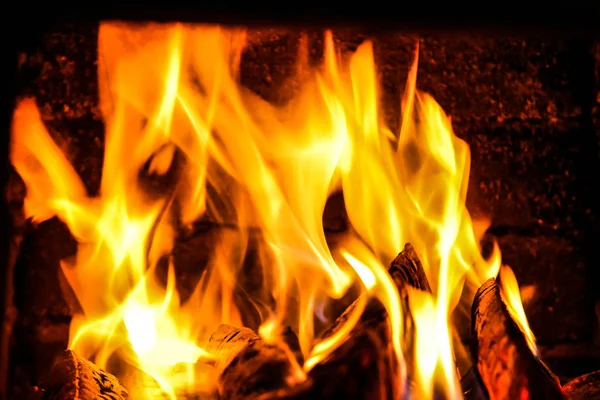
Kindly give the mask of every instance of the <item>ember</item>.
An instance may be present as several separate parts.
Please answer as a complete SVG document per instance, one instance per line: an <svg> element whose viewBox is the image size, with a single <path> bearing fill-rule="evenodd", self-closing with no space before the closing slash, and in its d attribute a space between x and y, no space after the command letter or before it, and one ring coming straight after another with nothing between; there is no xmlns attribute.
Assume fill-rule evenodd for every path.
<svg viewBox="0 0 600 400"><path fill-rule="evenodd" d="M62 269L83 311L71 322L68 353L52 372L46 393L47 398L196 398L323 398L337 396L364 398L461 398L481 384L491 399L564 397L559 381L541 360L521 302L518 283L510 267L502 264L500 250L495 242L490 257L482 257L481 243L486 222L472 220L465 204L470 168L470 147L453 133L450 120L431 95L417 90L417 51L401 102L398 133L383 124L372 43L365 41L350 55L337 50L330 32L326 32L323 65L311 67L306 46L300 46L296 67L302 86L286 106L271 104L239 84L239 62L246 40L245 31L214 26L176 24L139 26L105 22L98 31L100 104L107 132L100 195L91 197L67 157L47 133L34 99L21 99L13 115L11 161L26 184L25 215L38 223L56 216L66 223L78 242L76 257L62 261ZM235 227L222 235L190 296L180 294L172 258L175 236L189 230L206 214ZM471 384L457 371L457 355L468 353L454 337L453 310L471 307L477 344L473 357L476 368ZM327 199L341 190L352 229L334 247L325 239L322 217ZM241 283L250 240L258 240L260 290L248 294ZM248 312L261 318L257 330L247 326ZM71 387L84 387L89 393L71 393Z"/></svg>

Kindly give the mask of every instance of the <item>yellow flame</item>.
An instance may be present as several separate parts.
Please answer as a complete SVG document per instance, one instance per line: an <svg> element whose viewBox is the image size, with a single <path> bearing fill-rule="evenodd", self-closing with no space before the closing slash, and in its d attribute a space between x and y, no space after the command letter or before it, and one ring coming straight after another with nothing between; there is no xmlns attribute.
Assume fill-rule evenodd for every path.
<svg viewBox="0 0 600 400"><path fill-rule="evenodd" d="M500 288L500 292L503 300L511 316L525 336L529 349L536 355L538 355L535 336L531 330L524 310L518 283L513 271L508 265L502 265L499 272Z"/></svg>
<svg viewBox="0 0 600 400"><path fill-rule="evenodd" d="M106 128L103 173L99 197L88 197L80 178L46 131L34 101L21 100L13 116L11 160L29 188L24 209L37 222L56 216L65 222L79 242L76 258L63 262L63 269L84 313L72 321L70 347L108 369L110 357L118 357L151 375L171 399L183 392L213 391L216 381L208 361L215 357L201 347L221 323L242 325L242 309L261 299L234 300L234 293L248 243L248 227L259 228L258 246L266 295L275 301L263 311L259 333L266 341L281 342L282 327L291 326L297 333L306 362L292 373L299 380L347 339L370 298L378 298L388 311L395 355L399 364L398 388L403 388L406 375L401 341L404 312L412 311L417 331L415 376L422 398L432 397L434 386L441 387L452 398L460 397L454 363L449 316L457 304L466 280L480 284L499 271L500 253L496 245L491 259L483 259L478 245L484 231L473 224L465 205L471 159L467 144L453 134L449 119L431 96L416 90L417 58L412 66L401 106L400 131L394 133L383 123L372 43L364 42L347 60L336 50L331 32L326 33L323 66L302 77L302 88L286 107L273 106L239 84L238 70L246 32L214 26L173 24L138 26L103 22L99 34L99 72L100 104ZM208 210L220 221L233 217L239 231L223 233L195 291L183 305L177 290L171 255L178 229L195 221ZM406 242L411 242L420 256L434 293L410 292L411 310L402 310L398 291L386 269ZM337 258L325 240L322 216L329 195L341 188L352 228ZM346 294L356 280L362 290L352 314L334 335L320 339L314 312ZM169 175L163 190L151 190L143 180ZM299 55L299 72L307 65L307 54ZM135 398L153 398L151 393L140 389ZM158 279L158 272L167 267L166 284Z"/></svg>
<svg viewBox="0 0 600 400"><path fill-rule="evenodd" d="M418 382L433 382L436 368L438 364L439 352L439 340L446 340L445 335L440 335L437 329L436 310L436 306L434 297L428 293L412 289L409 293L409 302L415 325L416 336L415 341L416 353L418 357L415 361L416 365L413 367L416 372L415 380ZM432 385L417 385L414 394L414 398L432 398L434 389ZM453 392L451 398L460 397L460 392Z"/></svg>

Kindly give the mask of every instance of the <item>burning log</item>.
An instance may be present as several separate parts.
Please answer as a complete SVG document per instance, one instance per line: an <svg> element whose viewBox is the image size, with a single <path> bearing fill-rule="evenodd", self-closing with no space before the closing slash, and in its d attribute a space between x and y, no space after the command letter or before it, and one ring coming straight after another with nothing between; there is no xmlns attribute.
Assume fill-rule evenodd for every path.
<svg viewBox="0 0 600 400"><path fill-rule="evenodd" d="M401 300L407 307L407 298L408 294L406 288L410 287L424 291L431 292L431 288L421 263L413 246L408 242L402 251L392 262L388 271L400 293ZM354 329L356 332L363 325L369 325L370 320L375 320L377 326L382 321L387 320L387 314L383 305L376 301L369 303L363 313L361 320ZM352 313L358 302L357 300L349 306L346 310L334 323L330 328L323 333L322 337L327 337L335 333L344 323ZM409 325L413 321L407 321ZM406 317L410 317L409 313Z"/></svg>
<svg viewBox="0 0 600 400"><path fill-rule="evenodd" d="M480 287L475 296L472 309L473 332L477 339L476 352L478 370L491 398L496 399L538 398L543 399L563 399L564 395L561 390L559 380L551 372L544 363L533 354L527 345L526 338L510 315L506 305L500 296L500 289L494 278L491 278Z"/></svg>
<svg viewBox="0 0 600 400"><path fill-rule="evenodd" d="M391 341L386 309L379 301L373 300L368 303L360 319L351 331L347 340L331 354L309 371L307 380L300 384L285 384L293 372L293 366L284 350L279 346L267 344L249 329L220 328L221 332L214 334L210 341L218 343L215 347L220 357L224 357L224 365L216 366L223 369L220 379L220 394L226 399L246 399L258 396L262 399L275 398L305 399L349 396L353 398L389 398L394 390L399 390L393 387L397 376ZM422 266L412 245L407 243L405 248L395 259L388 270L401 295L401 301L407 303L407 285L417 289L430 291L430 286ZM341 328L357 306L358 300L351 304L346 310L321 337L327 338ZM226 355L229 351L235 353L233 357ZM303 360L296 358L300 365Z"/></svg>
<svg viewBox="0 0 600 400"><path fill-rule="evenodd" d="M404 293L407 285L414 288L429 292L431 292L431 288L420 260L413 246L409 243L407 243L404 248L392 262L389 272L400 291Z"/></svg>
<svg viewBox="0 0 600 400"><path fill-rule="evenodd" d="M221 375L221 393L224 398L245 398L249 394L277 389L292 372L293 365L290 361L290 350L298 362L297 368L303 362L297 337L291 329L286 329L282 334L287 349L283 346L275 344L270 344L261 339L255 332L248 328L238 328L222 324L211 336L206 350L216 356L215 368Z"/></svg>
<svg viewBox="0 0 600 400"><path fill-rule="evenodd" d="M64 354L62 358L57 361L53 367L48 377L44 397L45 400L83 400L100 399L122 400L128 397L128 392L117 378L99 368L91 362L68 349Z"/></svg>
<svg viewBox="0 0 600 400"><path fill-rule="evenodd" d="M579 400L600 398L600 370L583 375L572 380L563 386L563 391L567 398L571 400Z"/></svg>

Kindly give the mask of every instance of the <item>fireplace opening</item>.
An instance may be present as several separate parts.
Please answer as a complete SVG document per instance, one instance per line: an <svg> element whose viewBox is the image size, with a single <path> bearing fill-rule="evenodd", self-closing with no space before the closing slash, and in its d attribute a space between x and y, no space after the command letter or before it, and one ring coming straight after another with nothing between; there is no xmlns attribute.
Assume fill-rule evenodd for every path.
<svg viewBox="0 0 600 400"><path fill-rule="evenodd" d="M5 195L12 229L4 292L8 304L3 322L0 388L8 399L168 398L460 398L483 399L600 397L600 303L595 288L600 279L597 266L598 200L594 185L600 159L600 43L593 37L377 32L364 33L357 29L242 28L200 24L104 22L53 26L36 45L19 52L18 94L12 113L9 154L11 169Z"/></svg>

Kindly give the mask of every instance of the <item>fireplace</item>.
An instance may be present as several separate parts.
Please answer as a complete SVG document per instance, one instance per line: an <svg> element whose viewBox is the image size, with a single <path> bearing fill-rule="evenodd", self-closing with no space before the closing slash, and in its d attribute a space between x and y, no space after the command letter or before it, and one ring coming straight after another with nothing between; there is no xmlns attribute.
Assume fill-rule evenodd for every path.
<svg viewBox="0 0 600 400"><path fill-rule="evenodd" d="M328 44L339 51L340 68L356 54L370 53L363 44L370 39L378 86L379 118L392 134L399 132L413 77L418 90L428 93L451 119L453 133L469 145L470 159L466 205L481 241L485 262L492 266L495 240L504 263L514 269L523 308L536 339L535 351L520 330L511 331L518 316L506 310L507 296L495 282L481 283L462 294L476 298L474 308L505 303L501 321L528 366L543 377L524 376L552 392L554 373L563 383L599 368L599 302L594 283L600 280L595 238L598 231L598 196L592 187L599 164L598 105L600 46L593 34L465 33L379 30L335 27L329 37L321 28L302 29L291 23L288 28L249 26L240 58L238 76L241 87L252 92L254 117L267 117L271 106L282 108L297 100L305 79L327 59ZM164 288L170 281L183 304L195 295L203 273L220 255L238 267L233 282L222 276L219 285L230 284L230 299L219 298L220 320L192 346L185 348L184 354L226 351L206 341L253 344L230 356L242 367L228 367L222 398L242 398L242 393L287 397L348 395L389 397L397 392L449 396L453 393L440 377L430 392L415 387L420 381L409 366L406 388L390 386L401 374L392 357L374 357L371 329L389 342L381 344L393 355L393 330L380 328L381 306L390 298L380 295L377 305L358 304L365 309L352 331L332 349L307 368L308 336L302 322L273 335L266 323L274 293L266 294L262 266L273 262L274 252L265 254L265 235L279 238L279 229L240 221L240 203L220 194L225 185L208 181L206 213L183 207L178 212L169 252L172 268L163 259L154 265L157 284ZM91 371L99 367L130 383L121 366L127 361L98 357L99 348L86 352L89 343L75 345L66 362L64 352L77 332L74 318L86 308L94 315L99 298L85 296L98 288L111 269L101 271L92 282L85 276L69 276L83 261L71 261L87 245L85 227L72 225L85 217L44 218L39 208L36 223L26 219L23 203L32 183L11 168L6 193L12 231L6 288L8 304L3 340L2 388L10 399L40 398L47 389L52 364L64 362L84 363ZM94 22L55 24L18 52L17 96L23 109L23 127L38 119L81 181L81 192L96 197L118 183L101 185L106 173L105 116L112 113L101 107L102 84L110 85L123 52L105 50L127 45L116 27L111 33ZM460 304L450 315L452 354L456 363L457 388L466 396L502 396L477 369L477 354L494 353L493 336L472 314L471 303ZM363 209L357 181L366 186L379 169L361 173L358 162L343 195L339 189L329 192L322 219L325 244L332 250L357 230L371 252L385 240L348 209ZM140 188L156 197L177 192L170 183L184 179L193 156L161 144L140 166ZM337 293L325 309L304 305L303 310L315 308L314 335L325 335L341 314L367 289L376 271L366 272L346 259L355 272L355 284ZM414 248L402 243L386 263L410 270L406 285L439 293L439 284L427 268L436 262L425 253L431 250L411 239ZM315 392L304 392L303 376L290 384L289 359L308 370ZM397 302L407 301L416 309L432 304L427 295L421 303L399 284ZM41 135L23 144L30 155L52 147ZM121 163L135 157L136 142L120 141ZM232 161L223 161L208 175L229 179ZM312 197L308 190L282 189L284 199L293 204L293 195ZM264 364L245 366L242 356L255 353L269 361ZM160 76L168 75L169 52L159 53ZM516 285L509 269L501 269L501 281L505 288ZM414 318L417 331L435 330L430 320ZM269 347L271 335L285 343L286 354ZM244 251L233 252L222 243L237 243L244 235ZM348 380L346 385L328 384L327 374ZM150 386L159 393L161 384L149 379L135 385ZM206 278L201 293L212 293L215 283ZM52 194L52 186L37 191L39 201ZM206 362L217 370L227 356ZM146 31L128 40L145 42ZM74 270L60 265L65 259L75 264ZM366 67L353 79L359 79L371 71ZM429 97L421 98L421 107L430 106ZM317 169L305 179L327 173ZM442 146L441 142L428 148L429 154ZM303 146L290 138L291 149ZM425 193L417 184L410 193ZM131 397L136 398L136 387L128 387ZM71 182L67 174L62 174L65 187ZM537 363L536 350L547 365ZM318 281L318 270L307 275ZM429 271L424 281L417 271ZM146 312L138 307L132 318ZM137 76L129 70L126 82ZM118 162L111 167L118 177ZM173 321L160 320L163 328ZM237 309L234 319L227 309ZM387 187L371 185L370 191ZM274 240L280 247L288 242Z"/></svg>

